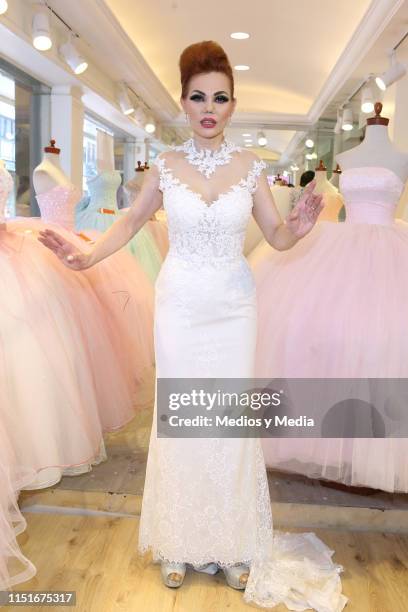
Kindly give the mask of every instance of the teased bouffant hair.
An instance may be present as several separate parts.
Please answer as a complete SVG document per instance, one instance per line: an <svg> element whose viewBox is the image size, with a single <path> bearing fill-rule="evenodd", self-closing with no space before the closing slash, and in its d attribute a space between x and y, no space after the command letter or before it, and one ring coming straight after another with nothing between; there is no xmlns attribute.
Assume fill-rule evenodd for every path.
<svg viewBox="0 0 408 612"><path fill-rule="evenodd" d="M182 91L181 96L183 98L187 97L188 86L192 77L198 74L213 72L222 72L229 78L231 86L231 94L234 98L234 81L233 72L228 58L222 47L217 43L213 41L203 41L189 46L182 52L179 61Z"/></svg>

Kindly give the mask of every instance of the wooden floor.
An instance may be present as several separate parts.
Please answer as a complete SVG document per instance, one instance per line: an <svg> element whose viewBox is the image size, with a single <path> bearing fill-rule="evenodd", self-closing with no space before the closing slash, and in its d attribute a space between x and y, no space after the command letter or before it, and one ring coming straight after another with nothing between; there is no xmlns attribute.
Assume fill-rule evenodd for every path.
<svg viewBox="0 0 408 612"><path fill-rule="evenodd" d="M30 581L17 586L15 590L76 590L77 604L74 611L83 612L234 612L261 609L244 603L241 593L227 586L222 571L211 577L189 569L181 589L169 589L162 584L159 565L151 563L149 555L142 558L136 553L140 509L152 413L151 406L145 406L131 423L121 431L106 436L108 460L85 475L65 478L55 487L39 491L24 491L19 498L28 524L27 530L18 537L22 549L37 567L37 575ZM277 472L269 472L269 479L275 527L291 531L308 531L310 527L335 553L334 560L345 568L342 578L344 594L350 598L346 612L408 612L408 496L341 491L327 487L324 483ZM277 606L274 612L286 612L286 606ZM58 609L45 607L28 607L32 610Z"/></svg>

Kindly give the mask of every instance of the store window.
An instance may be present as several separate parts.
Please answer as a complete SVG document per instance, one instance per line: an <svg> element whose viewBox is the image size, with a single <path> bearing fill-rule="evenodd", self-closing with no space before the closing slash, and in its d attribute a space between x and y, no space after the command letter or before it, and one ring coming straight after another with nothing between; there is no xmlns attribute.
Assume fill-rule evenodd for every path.
<svg viewBox="0 0 408 612"><path fill-rule="evenodd" d="M85 114L84 123L83 154L83 189L84 193L88 193L87 184L88 180L98 174L97 159L97 131L100 130L108 134L114 138L114 132L106 125L98 121L88 114Z"/></svg>
<svg viewBox="0 0 408 612"><path fill-rule="evenodd" d="M5 212L6 217L23 216L37 216L39 212L32 184L33 169L40 163L42 156L42 148L49 139L49 126L50 122L49 101L50 88L39 82L4 60L0 59L0 157L13 178L14 188L7 201Z"/></svg>

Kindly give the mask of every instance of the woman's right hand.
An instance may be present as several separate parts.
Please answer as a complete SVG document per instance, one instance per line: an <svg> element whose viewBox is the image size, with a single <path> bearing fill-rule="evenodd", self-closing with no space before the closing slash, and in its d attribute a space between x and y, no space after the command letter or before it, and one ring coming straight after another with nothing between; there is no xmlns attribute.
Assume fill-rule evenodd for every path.
<svg viewBox="0 0 408 612"><path fill-rule="evenodd" d="M70 269L78 271L90 267L90 255L81 251L72 243L68 241L59 234L49 229L42 231L40 231L38 239L41 243L55 253L60 260Z"/></svg>

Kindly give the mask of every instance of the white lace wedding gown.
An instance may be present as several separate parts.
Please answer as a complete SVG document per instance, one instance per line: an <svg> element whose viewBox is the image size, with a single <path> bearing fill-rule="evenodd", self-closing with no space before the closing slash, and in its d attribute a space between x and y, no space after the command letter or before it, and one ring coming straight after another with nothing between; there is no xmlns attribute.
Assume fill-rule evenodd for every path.
<svg viewBox="0 0 408 612"><path fill-rule="evenodd" d="M142 553L151 549L154 563L162 560L197 565L216 561L221 567L243 562L250 566L250 575L244 595L245 600L267 608L284 602L290 610L314 609L319 612L340 612L348 599L341 594L340 566L332 563L332 552L313 534L285 534L273 531L270 499L265 464L259 438L179 438L157 438L157 408L155 404L141 514L138 549ZM162 154L156 161L160 175L160 186L168 221L170 248L156 283L155 342L157 378L249 378L253 376L257 309L254 279L242 251L245 233L252 209L252 197L257 187L257 178L265 165L247 151L235 148L230 163L216 169L214 178L207 179L219 196L209 203L195 189L200 176L179 151Z"/></svg>

